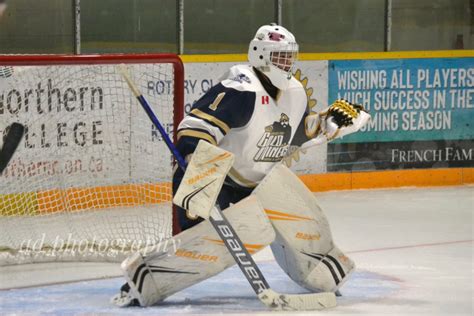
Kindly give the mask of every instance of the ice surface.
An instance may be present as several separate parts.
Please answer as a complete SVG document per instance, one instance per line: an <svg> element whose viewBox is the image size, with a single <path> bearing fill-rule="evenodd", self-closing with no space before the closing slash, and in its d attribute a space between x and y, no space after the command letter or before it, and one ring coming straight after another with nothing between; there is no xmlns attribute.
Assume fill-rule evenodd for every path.
<svg viewBox="0 0 474 316"><path fill-rule="evenodd" d="M323 209L328 216L336 243L353 258L357 265L357 270L341 290L343 296L338 299L338 306L330 310L296 314L362 315L473 315L473 239L474 186L469 186L435 188L409 188L389 190L366 190L322 193L316 194ZM201 315L220 314L272 314L257 299L237 268L233 267L219 275L185 290L167 299L163 305L146 308L116 308L109 303L110 297L115 294L123 281L119 278L79 282L59 285L0 291L0 315L16 314L81 315L99 314L104 315L158 315L197 314ZM259 265L273 288L279 292L298 293L305 292L285 275L274 261L268 248L256 257Z"/></svg>

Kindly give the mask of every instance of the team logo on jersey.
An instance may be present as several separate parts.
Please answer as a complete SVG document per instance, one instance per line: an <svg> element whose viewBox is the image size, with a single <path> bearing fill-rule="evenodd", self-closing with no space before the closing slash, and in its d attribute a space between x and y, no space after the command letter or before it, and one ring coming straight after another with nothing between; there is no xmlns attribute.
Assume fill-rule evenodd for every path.
<svg viewBox="0 0 474 316"><path fill-rule="evenodd" d="M263 95L261 99L262 99L262 105L268 105L269 103L269 96L267 95Z"/></svg>
<svg viewBox="0 0 474 316"><path fill-rule="evenodd" d="M256 154L253 159L257 162L277 162L281 160L285 155L288 149L292 129L289 123L289 117L283 112L280 117L279 121L276 121L272 124L265 127L265 131L263 135L260 139L257 144L258 150Z"/></svg>

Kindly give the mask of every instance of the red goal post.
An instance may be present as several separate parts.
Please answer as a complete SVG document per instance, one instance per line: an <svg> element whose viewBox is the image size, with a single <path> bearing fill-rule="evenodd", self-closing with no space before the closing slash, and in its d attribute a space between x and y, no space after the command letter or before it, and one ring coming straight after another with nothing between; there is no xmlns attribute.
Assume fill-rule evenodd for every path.
<svg viewBox="0 0 474 316"><path fill-rule="evenodd" d="M119 261L128 253L142 246L157 242L171 235L171 188L172 158L162 141L117 70L117 65L126 64L131 74L167 129L172 132L182 119L184 110L184 68L179 56L172 54L113 54L109 55L0 55L0 136L11 122L20 122L26 126L25 135L9 165L0 176L0 265L54 260Z"/></svg>

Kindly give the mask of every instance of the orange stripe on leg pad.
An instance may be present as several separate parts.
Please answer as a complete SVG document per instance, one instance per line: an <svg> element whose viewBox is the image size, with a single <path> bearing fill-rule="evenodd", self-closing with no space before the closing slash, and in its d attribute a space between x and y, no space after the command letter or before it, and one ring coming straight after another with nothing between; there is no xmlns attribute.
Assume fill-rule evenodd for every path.
<svg viewBox="0 0 474 316"><path fill-rule="evenodd" d="M258 251L264 247L266 246L262 244L249 244L243 243L244 247L246 248L248 252L252 254ZM203 239L217 244L225 246L224 245L224 241L221 240L204 237L203 238Z"/></svg>
<svg viewBox="0 0 474 316"><path fill-rule="evenodd" d="M279 218L282 220L286 219L287 220L314 220L313 218L305 217L283 212L273 210L265 209L265 213L270 216L272 216L275 218Z"/></svg>

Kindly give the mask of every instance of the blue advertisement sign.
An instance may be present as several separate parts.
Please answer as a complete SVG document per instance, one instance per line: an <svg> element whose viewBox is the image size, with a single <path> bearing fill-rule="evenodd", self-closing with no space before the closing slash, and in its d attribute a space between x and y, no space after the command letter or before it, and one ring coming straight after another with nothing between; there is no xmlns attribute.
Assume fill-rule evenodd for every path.
<svg viewBox="0 0 474 316"><path fill-rule="evenodd" d="M474 58L427 58L423 59L352 60L337 60L329 62L329 104L339 97L364 106L372 114L372 120L359 132L336 141L340 143L408 141L441 140L474 140Z"/></svg>

